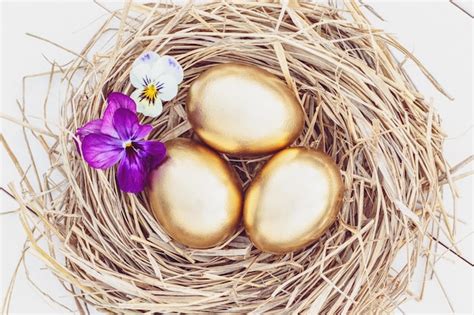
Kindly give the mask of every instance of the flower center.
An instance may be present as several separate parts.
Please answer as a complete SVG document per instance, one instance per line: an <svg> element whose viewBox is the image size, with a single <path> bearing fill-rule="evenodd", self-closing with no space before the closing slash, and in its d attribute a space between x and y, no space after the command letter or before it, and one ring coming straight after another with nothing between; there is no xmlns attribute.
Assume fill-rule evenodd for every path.
<svg viewBox="0 0 474 315"><path fill-rule="evenodd" d="M158 91L159 92L155 84L151 83L144 87L144 88L142 91L140 96L141 100L145 99L150 103L154 103L158 95Z"/></svg>
<svg viewBox="0 0 474 315"><path fill-rule="evenodd" d="M126 149L133 147L132 141L130 140L127 141L123 143L123 147Z"/></svg>

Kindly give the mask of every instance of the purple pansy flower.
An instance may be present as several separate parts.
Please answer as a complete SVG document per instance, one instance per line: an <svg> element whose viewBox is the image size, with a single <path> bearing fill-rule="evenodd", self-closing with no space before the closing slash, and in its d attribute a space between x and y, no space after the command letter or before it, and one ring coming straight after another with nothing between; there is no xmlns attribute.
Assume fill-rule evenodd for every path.
<svg viewBox="0 0 474 315"><path fill-rule="evenodd" d="M138 193L144 189L148 173L159 165L166 156L166 150L164 144L158 141L152 141L142 140L152 131L152 125L139 125L135 102L125 94L114 92L109 95L107 101L108 105L102 119L93 120L77 130L77 135L81 143L83 158L91 167L99 169L107 169L118 163L117 180L119 188L125 192Z"/></svg>

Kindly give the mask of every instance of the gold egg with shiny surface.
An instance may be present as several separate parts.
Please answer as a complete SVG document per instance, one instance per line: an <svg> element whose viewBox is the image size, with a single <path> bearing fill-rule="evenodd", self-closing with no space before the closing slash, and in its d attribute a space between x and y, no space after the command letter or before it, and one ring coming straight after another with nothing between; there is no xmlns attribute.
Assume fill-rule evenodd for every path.
<svg viewBox="0 0 474 315"><path fill-rule="evenodd" d="M163 163L150 174L150 180L147 192L148 199L155 217L170 237L183 244L193 248L208 248L221 244L233 234L240 221L242 210L242 192L240 183L235 174L225 160L216 153L205 146L191 140L178 138L165 143L167 151L167 157Z"/></svg>
<svg viewBox="0 0 474 315"><path fill-rule="evenodd" d="M201 74L192 84L189 90L186 107L189 122L198 136L210 146L220 152L237 155L253 155L273 152L289 146L300 134L304 125L304 112L296 97L283 81L266 70L250 65L230 63L214 66Z"/></svg>
<svg viewBox="0 0 474 315"><path fill-rule="evenodd" d="M300 147L283 150L272 157L256 176L245 194L243 219L246 231L254 245L262 251L279 254L290 252L305 247L319 238L334 222L340 210L343 196L343 184L339 168L333 160L323 152Z"/></svg>

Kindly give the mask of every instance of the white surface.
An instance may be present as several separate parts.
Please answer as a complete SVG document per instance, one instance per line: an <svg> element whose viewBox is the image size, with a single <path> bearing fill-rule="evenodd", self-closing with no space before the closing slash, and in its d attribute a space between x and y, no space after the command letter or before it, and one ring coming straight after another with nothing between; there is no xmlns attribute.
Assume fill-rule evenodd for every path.
<svg viewBox="0 0 474 315"><path fill-rule="evenodd" d="M472 92L472 45L473 39L472 20L463 12L448 2L411 2L365 1L388 21L382 22L370 16L376 25L395 35L403 44L417 56L455 99L452 103L439 94L419 72L408 62L407 67L419 89L431 100L442 116L444 128L449 137L445 145L445 153L452 166L473 153L472 114L473 99ZM15 99L21 99L21 88L22 76L33 73L49 71L49 66L43 55L62 64L72 57L58 48L24 35L28 32L45 37L78 53L106 17L105 11L91 2L2 2L1 24L2 30L1 64L2 79L1 112L19 117ZM448 293L452 306L457 313L472 313L473 286L472 281L472 268L453 255L448 253L437 266L438 275ZM19 258L25 237L17 216L11 214L0 216L1 236L1 288L0 295L2 299ZM24 271L20 268L10 309L10 313L52 313L65 311L41 295L27 280ZM472 195L473 181L472 177L457 182L460 198L457 202L458 217L467 223L458 225L459 246L467 259L473 261L472 222ZM400 308L407 313L450 313L450 308L436 280L431 280L427 285L423 302L409 301ZM31 256L27 259L32 279L46 292L75 310L74 303L67 293L38 259ZM29 97L26 101L30 115L40 115L48 78L28 79ZM20 128L10 123L0 120L2 132L17 153L23 166L27 165L28 158ZM2 148L1 175L1 186L5 187L9 182L18 180L18 176ZM1 194L1 212L15 209L16 204ZM40 170L45 170L45 156L33 148ZM446 200L446 208L452 209L452 201ZM54 121L55 112L51 112L51 121ZM53 99L60 96L53 93ZM472 170L472 165L465 170Z"/></svg>

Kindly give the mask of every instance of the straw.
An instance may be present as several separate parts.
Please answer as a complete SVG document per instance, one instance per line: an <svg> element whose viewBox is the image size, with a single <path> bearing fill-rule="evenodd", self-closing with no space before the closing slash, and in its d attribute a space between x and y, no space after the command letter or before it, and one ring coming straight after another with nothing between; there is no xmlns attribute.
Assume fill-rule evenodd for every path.
<svg viewBox="0 0 474 315"><path fill-rule="evenodd" d="M427 276L431 273L435 255L435 237L446 235L454 243L454 224L442 204L441 185L452 185L456 177L452 176L442 153L444 138L437 113L416 88L391 51L397 51L416 63L435 87L448 96L420 62L389 35L372 27L356 2L347 1L343 9L292 0L287 6L271 2L223 2L199 5L189 4L182 6L128 3L123 10L107 13L110 17L79 54L59 46L76 58L67 66L53 65L49 76L59 76L67 85L58 128L46 123L43 127L34 126L24 117L2 117L16 122L33 134L50 156L50 171L38 177L42 188L35 188L4 138L0 138L8 153L13 159L22 179L20 191L12 185L8 189L19 205L19 216L28 238L27 244L74 296L80 313L88 312L87 304L103 312L122 313L151 312L330 313L390 312L410 296L409 287L415 268L422 265ZM170 239L151 215L145 195L122 194L115 184L115 170L99 171L89 168L75 149L73 138L76 128L102 115L107 94L112 91L132 92L128 77L133 60L147 49L174 56L184 68L185 76L177 97L165 105L163 114L157 119L142 119L156 127L150 137L162 141L178 137L195 137L186 117L185 100L189 86L200 73L216 64L238 62L259 66L279 76L297 94L306 113L304 130L294 144L321 149L333 157L341 169L345 188L344 204L336 223L315 243L302 250L281 256L262 253L253 246L241 228L227 243L216 248L201 250L186 248ZM245 189L269 156L248 159L225 155L237 171ZM393 263L398 255L405 261L401 269L395 270ZM12 292L11 288L3 308L7 311Z"/></svg>

